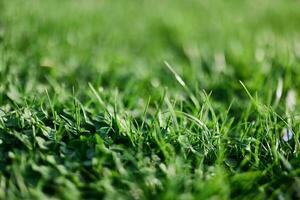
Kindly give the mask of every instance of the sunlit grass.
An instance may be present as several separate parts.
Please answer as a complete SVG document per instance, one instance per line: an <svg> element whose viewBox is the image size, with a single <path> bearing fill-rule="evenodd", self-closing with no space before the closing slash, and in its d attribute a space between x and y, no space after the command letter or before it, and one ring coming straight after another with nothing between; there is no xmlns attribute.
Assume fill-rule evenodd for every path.
<svg viewBox="0 0 300 200"><path fill-rule="evenodd" d="M205 1L188 0L144 1L108 1L82 0L70 1L11 0L0 3L0 199L205 199L300 199L299 165L300 159L299 126L300 50L300 5L298 1L269 0L241 1L233 0L225 2L217 0Z"/></svg>

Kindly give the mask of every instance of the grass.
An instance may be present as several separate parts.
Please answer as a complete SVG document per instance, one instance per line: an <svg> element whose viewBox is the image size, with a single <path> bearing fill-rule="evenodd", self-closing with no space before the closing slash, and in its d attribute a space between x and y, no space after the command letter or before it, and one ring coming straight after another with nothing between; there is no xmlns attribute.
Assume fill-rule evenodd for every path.
<svg viewBox="0 0 300 200"><path fill-rule="evenodd" d="M300 147L299 138L300 120L299 116L300 62L300 5L298 1L290 0L202 1L191 0L137 1L55 0L51 1L29 0L1 0L0 8L0 199L195 199L300 199Z"/></svg>

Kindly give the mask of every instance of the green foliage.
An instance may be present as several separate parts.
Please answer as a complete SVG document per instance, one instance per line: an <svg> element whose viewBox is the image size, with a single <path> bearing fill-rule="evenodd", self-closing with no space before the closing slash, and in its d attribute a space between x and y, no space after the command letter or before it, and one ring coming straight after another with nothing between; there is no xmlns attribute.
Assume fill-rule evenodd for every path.
<svg viewBox="0 0 300 200"><path fill-rule="evenodd" d="M268 0L225 1L213 0L207 1L193 0L137 1L81 0L71 1L12 0L0 2L0 199L201 199L300 199L300 151L299 134L300 124L299 113L300 65L300 5L298 1Z"/></svg>

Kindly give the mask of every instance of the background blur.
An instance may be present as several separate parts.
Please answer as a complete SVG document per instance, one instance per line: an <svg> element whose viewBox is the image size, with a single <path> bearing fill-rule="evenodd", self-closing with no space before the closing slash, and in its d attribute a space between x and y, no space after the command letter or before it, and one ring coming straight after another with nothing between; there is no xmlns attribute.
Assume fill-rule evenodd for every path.
<svg viewBox="0 0 300 200"><path fill-rule="evenodd" d="M13 90L7 95L17 99L16 91L20 90L24 95L33 92L42 92L46 89L57 88L71 90L74 86L77 91L86 90L88 82L108 88L117 88L123 92L130 84L131 92L155 96L157 88L167 87L176 91L177 84L173 82L173 77L165 66L164 61L169 62L188 84L190 88L210 91L214 91L213 96L216 100L229 103L233 97L239 97L242 89L238 81L243 81L249 88L262 94L267 102L271 99L277 87L278 79L285 81L284 89L299 88L300 81L299 70L300 44L299 32L300 26L300 2L295 0L253 0L238 1L234 0L226 1L212 0L208 1L192 0L181 1L175 0L153 1L136 0L130 1L80 0L48 1L30 0L24 1L18 0L2 1L1 24L0 34L4 39L1 48L4 63L1 67L2 84L0 91ZM7 88L10 82L14 82L17 88Z"/></svg>

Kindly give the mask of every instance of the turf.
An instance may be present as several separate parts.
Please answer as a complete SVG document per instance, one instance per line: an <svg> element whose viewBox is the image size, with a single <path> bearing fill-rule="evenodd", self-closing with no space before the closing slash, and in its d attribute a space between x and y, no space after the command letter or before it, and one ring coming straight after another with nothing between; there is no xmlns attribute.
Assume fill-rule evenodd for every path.
<svg viewBox="0 0 300 200"><path fill-rule="evenodd" d="M82 0L45 1L39 0L1 0L0 5L0 199L183 199L300 199L300 147L299 138L300 120L299 116L300 62L300 2L295 0L247 0L243 1L157 0L110 1Z"/></svg>

